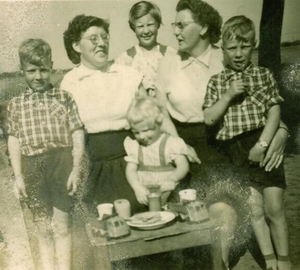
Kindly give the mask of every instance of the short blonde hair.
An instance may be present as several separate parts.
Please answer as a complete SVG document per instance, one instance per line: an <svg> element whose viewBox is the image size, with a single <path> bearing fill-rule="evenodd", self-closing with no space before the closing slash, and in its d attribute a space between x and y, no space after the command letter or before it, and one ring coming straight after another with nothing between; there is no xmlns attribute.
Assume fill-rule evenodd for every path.
<svg viewBox="0 0 300 270"><path fill-rule="evenodd" d="M38 66L43 66L47 61L48 63L52 61L52 54L50 45L45 41L41 39L33 39L29 38L31 39L27 39L22 42L19 48L19 56L20 66L22 67L24 63L29 63Z"/></svg>
<svg viewBox="0 0 300 270"><path fill-rule="evenodd" d="M222 40L223 42L227 40L233 40L246 41L246 39L244 36L250 32L253 32L253 42L255 42L255 27L253 21L246 17L242 15L238 16L235 16L226 21L223 27L222 32Z"/></svg>
<svg viewBox="0 0 300 270"><path fill-rule="evenodd" d="M130 125L139 123L145 121L146 121L148 125L152 126L155 124L161 124L163 116L162 110L161 108L153 98L147 97L136 97L132 102L128 110L127 115L127 119Z"/></svg>

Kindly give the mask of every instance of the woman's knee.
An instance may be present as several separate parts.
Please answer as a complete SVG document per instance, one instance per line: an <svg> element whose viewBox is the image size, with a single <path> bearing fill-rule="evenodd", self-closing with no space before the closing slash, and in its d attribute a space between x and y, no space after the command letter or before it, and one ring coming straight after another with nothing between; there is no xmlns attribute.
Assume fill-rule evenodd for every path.
<svg viewBox="0 0 300 270"><path fill-rule="evenodd" d="M219 202L214 204L209 207L209 216L211 220L224 220L224 218L226 219L235 220L237 219L237 215L235 209L228 205L228 204L221 202Z"/></svg>
<svg viewBox="0 0 300 270"><path fill-rule="evenodd" d="M53 236L54 238L59 237L67 236L70 232L70 216L69 214L55 208L53 216L51 221L51 225Z"/></svg>

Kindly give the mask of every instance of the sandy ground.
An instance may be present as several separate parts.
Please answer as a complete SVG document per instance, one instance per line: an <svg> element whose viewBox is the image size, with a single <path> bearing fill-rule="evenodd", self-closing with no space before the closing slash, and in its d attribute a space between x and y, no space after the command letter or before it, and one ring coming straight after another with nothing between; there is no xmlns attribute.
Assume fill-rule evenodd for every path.
<svg viewBox="0 0 300 270"><path fill-rule="evenodd" d="M28 212L23 206L25 213L24 215L20 203L15 197L13 193L13 181L11 168L7 166L7 163L3 154L5 147L4 142L0 140L0 177L1 181L0 198L0 229L4 235L6 246L0 252L0 270L34 270L33 256L31 252L24 220L28 221ZM289 225L290 237L291 256L294 270L300 270L300 202L299 198L300 190L300 177L299 175L300 155L290 156L285 158L286 175L288 187L285 193L285 199L286 213ZM74 244L74 252L73 256L75 261L74 269L87 270L92 269L91 256L87 241L85 237L83 228L80 224L75 225L74 233L75 237ZM241 259L234 269L237 270L252 270L261 269L248 251ZM29 236L34 234L34 227L29 224ZM174 266L166 266L162 269L178 269ZM83 246L88 247L83 249L78 247ZM143 265L138 269L145 269ZM157 269L153 264L152 269ZM78 259L83 256L85 259ZM199 269L202 269L200 265Z"/></svg>

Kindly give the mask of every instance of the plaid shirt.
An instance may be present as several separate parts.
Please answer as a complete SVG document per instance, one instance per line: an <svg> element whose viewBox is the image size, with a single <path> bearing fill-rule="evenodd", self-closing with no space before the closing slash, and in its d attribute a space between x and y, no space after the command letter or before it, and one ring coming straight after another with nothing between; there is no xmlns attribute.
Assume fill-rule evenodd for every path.
<svg viewBox="0 0 300 270"><path fill-rule="evenodd" d="M250 131L265 126L269 109L274 105L281 103L283 100L279 93L277 84L271 72L266 68L257 66L251 63L244 72L237 72L227 67L220 73L212 76L208 84L203 109L213 106L228 90L232 81L243 78L246 90L246 93L239 96L232 101L231 104L223 118L219 123L219 130L216 136L217 140L227 140L245 132Z"/></svg>
<svg viewBox="0 0 300 270"><path fill-rule="evenodd" d="M72 97L68 92L55 89L51 85L51 88L44 92L35 92L28 88L24 93L19 96L12 99L8 106L8 134L19 139L21 153L26 156L31 156L45 153L51 149L59 147L67 147L72 146L72 131L82 128L83 125L79 117L77 107Z"/></svg>

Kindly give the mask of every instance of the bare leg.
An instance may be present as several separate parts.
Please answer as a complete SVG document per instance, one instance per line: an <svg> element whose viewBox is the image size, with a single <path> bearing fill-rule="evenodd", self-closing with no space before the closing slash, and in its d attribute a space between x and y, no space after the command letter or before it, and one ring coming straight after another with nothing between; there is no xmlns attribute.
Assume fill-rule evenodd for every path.
<svg viewBox="0 0 300 270"><path fill-rule="evenodd" d="M53 211L52 224L51 222L53 233L53 237L55 245L55 256L57 264L57 270L71 270L71 250L72 244L71 239L69 214L66 213L54 207Z"/></svg>
<svg viewBox="0 0 300 270"><path fill-rule="evenodd" d="M43 270L53 270L55 269L54 265L54 247L52 237L50 222L50 220L43 219L35 220L35 224L37 229L37 236L38 246L40 258L39 262L38 269Z"/></svg>
<svg viewBox="0 0 300 270"><path fill-rule="evenodd" d="M288 260L289 250L288 231L286 219L284 210L283 201L283 189L275 187L270 187L265 189L264 188L265 209L266 215L270 221L270 229L272 238L275 248L277 255L279 255L278 266L279 270L291 270L291 263L289 259ZM285 257L287 260L280 260L280 257Z"/></svg>
<svg viewBox="0 0 300 270"><path fill-rule="evenodd" d="M229 266L229 250L232 243L233 238L237 223L237 216L235 210L230 206L224 203L216 203L209 207L209 216L212 223L215 227L219 229L219 234L221 245L222 259L225 266L227 269ZM216 249L220 247L212 245L212 249Z"/></svg>
<svg viewBox="0 0 300 270"><path fill-rule="evenodd" d="M255 235L261 251L264 256L265 256L267 268L271 267L275 270L277 267L276 259L274 255L274 251L271 239L269 226L267 225L264 213L264 202L262 194L256 190L250 187L251 192L251 196L248 200L249 205L251 209L251 220Z"/></svg>

